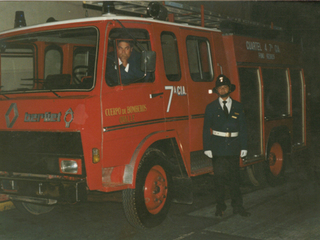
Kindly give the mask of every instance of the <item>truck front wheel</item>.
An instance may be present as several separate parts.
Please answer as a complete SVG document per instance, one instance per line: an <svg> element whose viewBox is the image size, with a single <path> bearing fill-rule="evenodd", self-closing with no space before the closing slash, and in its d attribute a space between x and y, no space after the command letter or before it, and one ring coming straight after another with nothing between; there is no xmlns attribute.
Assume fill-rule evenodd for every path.
<svg viewBox="0 0 320 240"><path fill-rule="evenodd" d="M20 211L24 213L35 215L39 215L43 214L48 213L54 209L54 206L50 206L37 204L33 203L16 201L13 201L15 207Z"/></svg>
<svg viewBox="0 0 320 240"><path fill-rule="evenodd" d="M148 149L140 163L138 168L136 180L136 189L127 189L123 191L123 203L125 214L130 224L137 228L141 229L154 227L163 222L166 217L171 204L171 194L172 180L170 175L168 172L168 168L166 162L166 156L160 151L156 149Z"/></svg>

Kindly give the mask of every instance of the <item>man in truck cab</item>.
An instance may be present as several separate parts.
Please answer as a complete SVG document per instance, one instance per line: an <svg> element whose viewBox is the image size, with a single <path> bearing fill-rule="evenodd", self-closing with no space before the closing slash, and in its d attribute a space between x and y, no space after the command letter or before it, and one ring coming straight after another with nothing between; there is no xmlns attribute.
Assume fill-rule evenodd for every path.
<svg viewBox="0 0 320 240"><path fill-rule="evenodd" d="M118 62L116 61L115 52L109 52L107 58L106 79L108 84L112 86L118 85L118 67L119 65L122 84L129 84L145 77L143 71L141 71L141 54L134 49L132 41L124 39L118 39L116 49L118 60Z"/></svg>
<svg viewBox="0 0 320 240"><path fill-rule="evenodd" d="M221 217L222 217L226 208L225 199L225 185L229 186L233 209L233 213L246 217L250 216L250 213L244 209L242 196L240 188L239 154L241 158L245 158L247 154L247 132L244 112L241 103L230 98L229 94L235 90L235 85L231 83L227 77L223 75L219 75L216 81L216 85L213 90L218 94L219 98L207 105L204 120L203 135L204 153L212 159L214 174L214 178L215 194L217 203L215 215Z"/></svg>

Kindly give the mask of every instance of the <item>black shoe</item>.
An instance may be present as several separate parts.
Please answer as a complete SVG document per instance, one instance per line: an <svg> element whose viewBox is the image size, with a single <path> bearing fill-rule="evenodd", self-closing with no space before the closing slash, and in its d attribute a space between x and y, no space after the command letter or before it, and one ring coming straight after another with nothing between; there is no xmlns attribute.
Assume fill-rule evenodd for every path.
<svg viewBox="0 0 320 240"><path fill-rule="evenodd" d="M224 205L225 206L216 207L215 217L216 216L222 217L224 213L224 211L225 211L227 207Z"/></svg>
<svg viewBox="0 0 320 240"><path fill-rule="evenodd" d="M247 217L251 216L251 213L246 211L245 209L234 209L233 212L234 216L236 214L238 214L243 217Z"/></svg>
<svg viewBox="0 0 320 240"><path fill-rule="evenodd" d="M225 212L220 209L216 209L215 216L220 217L222 217L224 213Z"/></svg>

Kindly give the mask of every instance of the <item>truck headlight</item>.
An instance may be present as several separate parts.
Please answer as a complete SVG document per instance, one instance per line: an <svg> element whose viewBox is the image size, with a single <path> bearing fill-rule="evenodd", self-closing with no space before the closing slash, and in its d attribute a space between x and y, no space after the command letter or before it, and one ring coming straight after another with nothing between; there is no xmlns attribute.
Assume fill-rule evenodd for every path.
<svg viewBox="0 0 320 240"><path fill-rule="evenodd" d="M81 159L59 159L60 172L62 173L73 174L82 174L82 170Z"/></svg>

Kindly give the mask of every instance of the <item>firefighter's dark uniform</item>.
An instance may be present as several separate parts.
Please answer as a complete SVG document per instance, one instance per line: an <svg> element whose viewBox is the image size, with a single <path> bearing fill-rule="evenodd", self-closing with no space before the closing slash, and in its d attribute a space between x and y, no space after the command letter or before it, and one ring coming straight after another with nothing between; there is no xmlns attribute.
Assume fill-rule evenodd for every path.
<svg viewBox="0 0 320 240"><path fill-rule="evenodd" d="M240 178L239 159L241 150L247 150L247 133L245 117L243 110L242 104L234 100L232 100L231 108L228 116L226 116L219 102L219 99L218 99L207 105L205 113L203 132L203 139L204 151L211 150L213 156L212 160L213 164L214 174L215 194L217 202L217 210L225 211L226 207L224 200L225 194L225 185L229 185L234 213L244 211L241 191L239 182Z"/></svg>

